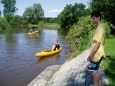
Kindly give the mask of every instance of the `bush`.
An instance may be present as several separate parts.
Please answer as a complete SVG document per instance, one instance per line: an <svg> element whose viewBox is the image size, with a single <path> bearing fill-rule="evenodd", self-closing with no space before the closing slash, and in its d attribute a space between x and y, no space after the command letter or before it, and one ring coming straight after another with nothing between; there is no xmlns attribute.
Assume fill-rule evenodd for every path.
<svg viewBox="0 0 115 86"><path fill-rule="evenodd" d="M6 29L11 28L11 27L8 22L7 22L5 18L0 17L0 28L2 29Z"/></svg>
<svg viewBox="0 0 115 86"><path fill-rule="evenodd" d="M103 20L104 21L102 21L105 27L106 33L106 38L110 38L114 36L111 35L111 28L113 28L115 27L111 24Z"/></svg>
<svg viewBox="0 0 115 86"><path fill-rule="evenodd" d="M73 26L68 33L68 36L67 34L66 39L70 46L70 50L69 50L71 54L67 55L67 57L74 57L81 51L85 49L86 49L89 44L89 42L92 34L92 30L95 29L92 27L96 27L92 24L90 17L89 16L87 17L83 17L79 18L79 20L76 25L73 25ZM88 39L89 41L87 41Z"/></svg>
<svg viewBox="0 0 115 86"><path fill-rule="evenodd" d="M39 29L40 28L43 28L44 26L44 24L41 20L38 24Z"/></svg>
<svg viewBox="0 0 115 86"><path fill-rule="evenodd" d="M86 16L88 17L83 17L79 18L79 22L78 20L77 24L73 25L73 26L69 31L67 37L66 35L66 39L69 45L70 45L69 54L67 54L67 57L70 58L74 57L79 53L85 49L88 49L86 48L90 47L91 41L94 31L96 28L96 27L92 22L90 16ZM105 37L111 37L111 33L110 35L111 30L110 27L111 27L109 23L104 21L103 19L104 22L103 22L106 29L106 34L107 36Z"/></svg>

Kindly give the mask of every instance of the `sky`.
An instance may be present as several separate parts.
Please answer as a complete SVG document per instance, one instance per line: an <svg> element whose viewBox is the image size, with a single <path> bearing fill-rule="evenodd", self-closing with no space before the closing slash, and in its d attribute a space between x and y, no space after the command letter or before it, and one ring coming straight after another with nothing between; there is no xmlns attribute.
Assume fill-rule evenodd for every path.
<svg viewBox="0 0 115 86"><path fill-rule="evenodd" d="M39 4L37 3L41 4L41 6L44 11L44 16L47 17L57 17L57 16L64 8L64 6L65 8L67 4L71 4L74 5L76 3L84 3L82 4L86 5L86 8L88 6L88 2L90 2L90 0L16 0L16 7L18 8L18 12L17 10L16 14L22 16L24 12L27 7L33 6L34 3ZM0 3L0 10L3 11L3 4Z"/></svg>

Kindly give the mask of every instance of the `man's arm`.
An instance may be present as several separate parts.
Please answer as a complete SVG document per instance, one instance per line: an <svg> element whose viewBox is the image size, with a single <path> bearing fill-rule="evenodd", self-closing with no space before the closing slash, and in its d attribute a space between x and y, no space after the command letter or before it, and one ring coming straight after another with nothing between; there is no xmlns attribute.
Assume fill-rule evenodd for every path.
<svg viewBox="0 0 115 86"><path fill-rule="evenodd" d="M100 42L96 42L95 46L94 47L94 48L91 53L87 59L87 61L91 61L95 53L96 53L100 46Z"/></svg>

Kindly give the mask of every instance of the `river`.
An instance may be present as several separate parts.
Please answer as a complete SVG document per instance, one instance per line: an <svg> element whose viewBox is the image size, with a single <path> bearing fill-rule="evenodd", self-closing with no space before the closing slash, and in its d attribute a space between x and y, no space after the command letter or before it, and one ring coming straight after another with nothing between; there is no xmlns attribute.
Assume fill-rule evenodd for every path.
<svg viewBox="0 0 115 86"><path fill-rule="evenodd" d="M66 52L68 48L68 46L65 41L64 31L62 32L61 32L57 30L48 29L44 29L37 35L28 35L27 31L23 30L19 32L15 33L5 34L0 34L0 86L25 86L28 84L36 77L46 68L49 66L54 65L60 65L64 63L66 58ZM54 41L57 40L58 40L60 44L60 45L63 49L62 50L59 54L58 56L44 57L45 58L36 57L35 54L37 52L39 52L45 49L51 48L53 40Z"/></svg>

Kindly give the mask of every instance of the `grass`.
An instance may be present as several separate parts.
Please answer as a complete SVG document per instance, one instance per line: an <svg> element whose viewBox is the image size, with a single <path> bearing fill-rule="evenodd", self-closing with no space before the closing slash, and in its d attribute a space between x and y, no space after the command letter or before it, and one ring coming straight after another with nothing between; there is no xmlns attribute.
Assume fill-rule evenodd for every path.
<svg viewBox="0 0 115 86"><path fill-rule="evenodd" d="M104 70L106 75L106 77L109 81L109 86L115 86L115 77L114 79L115 75L115 38L108 38L110 39L106 39L105 42L105 54L110 54L110 58L105 59L104 61L103 59L102 65L104 66Z"/></svg>
<svg viewBox="0 0 115 86"><path fill-rule="evenodd" d="M46 28L50 28L57 29L61 28L59 27L61 26L56 23L47 23L43 26Z"/></svg>
<svg viewBox="0 0 115 86"><path fill-rule="evenodd" d="M60 27L60 25L56 23L44 23L43 28L47 28L48 30L48 28L53 29L59 29ZM36 25L28 24L28 28L33 28L31 27L36 28L41 28L37 26L39 25Z"/></svg>

